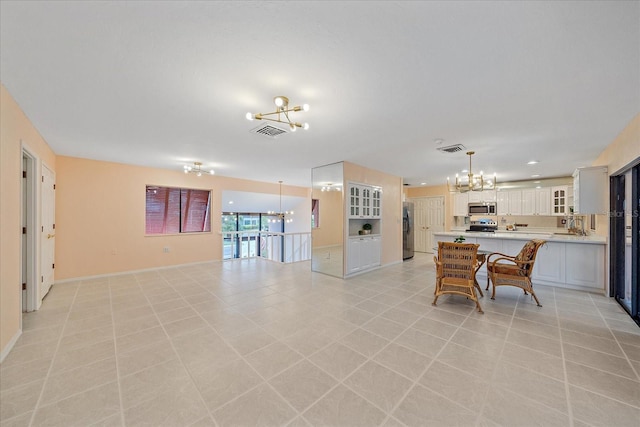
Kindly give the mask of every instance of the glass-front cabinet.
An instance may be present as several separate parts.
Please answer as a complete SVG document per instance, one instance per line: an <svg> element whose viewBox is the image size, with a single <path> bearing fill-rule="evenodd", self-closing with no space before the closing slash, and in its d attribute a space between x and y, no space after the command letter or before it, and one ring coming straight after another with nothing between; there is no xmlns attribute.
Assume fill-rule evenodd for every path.
<svg viewBox="0 0 640 427"><path fill-rule="evenodd" d="M556 215L561 216L568 214L568 186L557 186L551 188L552 198L552 215Z"/></svg>
<svg viewBox="0 0 640 427"><path fill-rule="evenodd" d="M371 218L375 219L381 217L382 210L381 209L382 189L378 187L363 184L349 183L348 188L349 199L348 202L348 214L349 218L361 218L359 219Z"/></svg>

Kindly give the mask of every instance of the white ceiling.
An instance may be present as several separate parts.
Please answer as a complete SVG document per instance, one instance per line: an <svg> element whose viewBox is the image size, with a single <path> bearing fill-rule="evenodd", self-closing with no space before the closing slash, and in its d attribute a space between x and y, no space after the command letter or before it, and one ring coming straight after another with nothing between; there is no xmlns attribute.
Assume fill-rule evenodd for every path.
<svg viewBox="0 0 640 427"><path fill-rule="evenodd" d="M576 167L588 166L640 110L640 2L490 2L361 2L244 2L121 2L16 2L0 1L0 79L56 154L179 170L185 163L200 161L220 175L309 187L311 168L344 160L403 177L410 185L442 183L469 163L465 153L445 154L436 151L435 139L445 139L442 145L461 144L475 152L473 171L497 172L499 181L526 179L539 172L542 178L570 175ZM275 95L287 95L294 104L310 103L312 109L297 121L308 121L311 129L272 140L249 132L257 123L245 120L246 112L269 112ZM536 166L525 165L531 159L541 160Z"/></svg>

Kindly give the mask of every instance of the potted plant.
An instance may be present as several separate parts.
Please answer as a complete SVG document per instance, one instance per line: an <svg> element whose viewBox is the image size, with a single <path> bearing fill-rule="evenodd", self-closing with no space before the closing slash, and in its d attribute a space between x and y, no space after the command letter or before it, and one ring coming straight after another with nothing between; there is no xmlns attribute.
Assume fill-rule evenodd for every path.
<svg viewBox="0 0 640 427"><path fill-rule="evenodd" d="M456 238L455 237L454 243L464 243L465 239L465 237L461 235Z"/></svg>
<svg viewBox="0 0 640 427"><path fill-rule="evenodd" d="M367 234L371 234L372 229L372 225L368 223L364 223L366 224L363 224L362 229L360 234L366 235Z"/></svg>

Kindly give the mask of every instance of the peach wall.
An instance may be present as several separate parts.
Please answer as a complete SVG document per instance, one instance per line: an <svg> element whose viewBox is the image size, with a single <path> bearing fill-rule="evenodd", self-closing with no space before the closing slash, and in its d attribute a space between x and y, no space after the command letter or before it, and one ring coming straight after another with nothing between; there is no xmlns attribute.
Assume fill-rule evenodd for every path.
<svg viewBox="0 0 640 427"><path fill-rule="evenodd" d="M56 160L55 155L4 86L0 83L0 247L0 354L5 355L7 347L20 332L21 324L21 195L22 145L26 146L32 155L36 156L36 170L40 170L41 162L45 163L51 170L56 171Z"/></svg>
<svg viewBox="0 0 640 427"><path fill-rule="evenodd" d="M640 114L637 114L622 131L616 138L600 155L593 163L592 166L607 166L610 175L617 172L634 160L640 157Z"/></svg>
<svg viewBox="0 0 640 427"><path fill-rule="evenodd" d="M364 167L348 162L344 162L344 183L353 182L378 186L382 187L383 191L382 196L382 216L381 223L382 245L381 264L384 265L402 261L402 178L386 174L382 172Z"/></svg>
<svg viewBox="0 0 640 427"><path fill-rule="evenodd" d="M607 166L609 176L616 174L623 168L640 157L640 114L637 114L615 139L600 155L593 163L592 166ZM596 234L601 235L608 236L609 228L609 219L607 215L596 215Z"/></svg>
<svg viewBox="0 0 640 427"><path fill-rule="evenodd" d="M221 259L220 213L223 190L279 193L278 183L267 183L216 176L203 176L187 175L182 172L60 156L58 160L58 170L56 204L57 227L56 254L56 280L85 277ZM145 236L145 190L147 185L208 189L212 191L212 232L175 235ZM283 185L282 190L284 195L310 198L310 189ZM164 252L165 247L169 248L169 252Z"/></svg>

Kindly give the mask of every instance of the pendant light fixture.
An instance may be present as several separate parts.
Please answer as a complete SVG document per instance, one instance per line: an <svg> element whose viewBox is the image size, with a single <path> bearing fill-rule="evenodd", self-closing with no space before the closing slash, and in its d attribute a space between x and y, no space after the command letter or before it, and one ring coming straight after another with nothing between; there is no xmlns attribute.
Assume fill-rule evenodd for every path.
<svg viewBox="0 0 640 427"><path fill-rule="evenodd" d="M286 218L286 215L293 215L295 211L282 211L282 185L283 181L279 181L279 212L271 211L266 212L270 215L276 215L277 219L270 220L270 222L278 222L278 223L282 222L289 223L293 222L293 218Z"/></svg>
<svg viewBox="0 0 640 427"><path fill-rule="evenodd" d="M469 157L469 168L467 172L466 180L460 177L456 174L454 187L452 187L447 176L447 187L450 192L460 192L477 191L492 190L496 188L496 174L493 175L493 180L489 179L485 179L483 172L481 170L479 175L474 175L472 171L472 165L471 156L476 153L473 151L469 151L466 153Z"/></svg>

